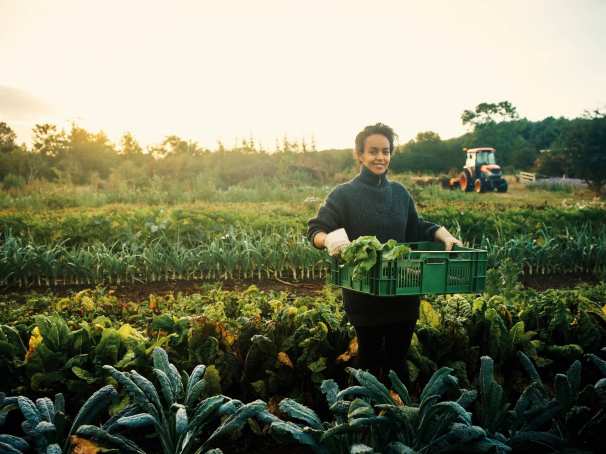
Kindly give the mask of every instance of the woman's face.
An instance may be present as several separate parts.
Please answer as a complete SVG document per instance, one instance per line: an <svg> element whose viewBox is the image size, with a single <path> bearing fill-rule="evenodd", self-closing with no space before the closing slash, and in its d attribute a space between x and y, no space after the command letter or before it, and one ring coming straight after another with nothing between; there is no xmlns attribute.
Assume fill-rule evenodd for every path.
<svg viewBox="0 0 606 454"><path fill-rule="evenodd" d="M382 175L387 169L391 159L389 140L381 134L374 134L367 137L365 141L363 153L358 156L361 163L376 175Z"/></svg>

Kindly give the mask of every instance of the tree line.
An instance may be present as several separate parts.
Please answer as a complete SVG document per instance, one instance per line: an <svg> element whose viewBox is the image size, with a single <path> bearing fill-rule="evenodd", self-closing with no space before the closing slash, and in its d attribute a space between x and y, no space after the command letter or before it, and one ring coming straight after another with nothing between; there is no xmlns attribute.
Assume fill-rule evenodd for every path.
<svg viewBox="0 0 606 454"><path fill-rule="evenodd" d="M118 145L113 144L103 132L91 132L73 123L68 133L51 124L39 124L34 127L31 147L16 144L16 135L7 123L0 121L0 178L4 188L18 187L37 179L75 184L90 184L118 176L133 186L145 186L149 179L155 177L185 181L205 175L220 189L239 184L254 184L254 180L274 178L285 184L333 184L348 177L355 168L351 149L316 150L315 142L292 141L285 137L271 150L264 149L251 138L242 140L229 149L219 142L213 150L202 147L198 143L172 135L144 150L131 133L124 134ZM397 146L391 165L392 170L439 174L459 172L466 158L461 149L483 146L496 147L497 162L510 173L516 170L530 170L549 176L565 175L585 179L598 194L606 183L606 114L599 111L587 112L580 118L571 119L550 117L534 122L519 116L516 108L508 100L496 103L481 103L472 110L464 110L460 119L469 131L458 137L444 140L434 131L419 132L414 139Z"/></svg>

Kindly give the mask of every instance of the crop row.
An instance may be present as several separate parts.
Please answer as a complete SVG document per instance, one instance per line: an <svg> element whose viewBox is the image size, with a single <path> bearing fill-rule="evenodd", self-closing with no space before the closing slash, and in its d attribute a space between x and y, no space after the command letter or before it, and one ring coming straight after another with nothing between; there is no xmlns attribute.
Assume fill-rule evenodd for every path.
<svg viewBox="0 0 606 454"><path fill-rule="evenodd" d="M305 233L307 220L313 216L319 204L315 203L294 205L271 203L266 204L202 205L181 206L168 208L154 207L107 207L97 210L84 209L36 212L28 211L0 211L0 234L18 236L29 243L50 245L61 243L71 247L82 247L102 242L108 247L114 244L136 243L144 245L159 242L170 244L178 243L190 248L224 235L232 230L247 231L252 235L266 235L276 232L294 231L301 235ZM483 237L493 242L530 234L546 228L553 235L565 234L566 229L577 230L585 226L596 232L603 228L606 210L598 208L513 208L505 211L491 210L484 206L462 210L455 207L434 209L428 208L419 208L424 218L445 226L468 243L479 243Z"/></svg>
<svg viewBox="0 0 606 454"><path fill-rule="evenodd" d="M82 409L97 408L96 416L110 405L116 417L96 429L73 427L74 440L58 427L36 426L42 420L53 425L49 410L48 401L0 397L3 414L19 408L30 425L24 425L25 435L15 431L40 452L53 442L64 446L81 438L123 449L128 437L145 442L128 429L151 426L162 452L177 452L177 447L191 449L230 446L225 437L246 426L248 418L256 419L258 434L271 433L274 443L304 443L316 452L348 452L361 443L383 452L441 452L462 444L504 451L548 446L553 450L573 447L592 450L602 441L599 429L606 419L604 405L606 364L599 357L606 341L605 285L562 291L514 291L510 297L487 294L479 297L455 295L422 302L420 318L409 354L409 377L388 376L392 393L372 375L345 367L355 363L356 345L352 329L344 323L339 297L329 291L315 298L263 293L253 287L243 292L228 292L212 286L193 296L150 297L144 304L122 303L102 289L84 291L70 297L32 295L22 302L6 297L1 304L0 355L2 390L28 395L59 392L69 395L67 408L56 400L64 414L101 386L111 382ZM203 407L214 418L201 428L192 422ZM338 383L346 383L348 372L356 385L341 391ZM563 370L551 383L540 379ZM242 404L257 397L270 402ZM179 374L177 370L194 370L191 375ZM236 394L238 399L226 398L222 393ZM173 366L159 346L169 353ZM49 429L40 439L38 430ZM103 436L103 429L115 438ZM191 429L190 437L180 437Z"/></svg>
<svg viewBox="0 0 606 454"><path fill-rule="evenodd" d="M116 243L110 246L101 243L80 247L69 247L60 242L54 245L32 244L9 234L0 245L0 286L28 287L34 285L54 286L71 284L126 283L144 283L173 280L212 280L280 278L301 279L324 279L329 271L330 261L325 252L313 248L304 236L293 230L277 231L264 233L233 229L227 233L191 247L178 243L153 242L148 244L134 243ZM531 235L525 235L494 242L484 237L478 246L487 249L489 267L497 266L507 258L519 264L525 274L602 273L606 268L606 229L594 231L588 225L578 229L566 230L564 234L554 235L544 229Z"/></svg>
<svg viewBox="0 0 606 454"><path fill-rule="evenodd" d="M222 454L222 448L234 448L234 443L247 452L251 451L251 438L272 437L263 447L289 449L298 444L317 454L378 452L412 454L460 452L527 452L539 449L552 452L571 451L579 453L597 452L601 447L601 432L606 421L606 361L591 353L587 358L605 377L582 387L583 367L578 359L564 373L556 374L554 391L544 385L534 363L521 351L517 356L531 381L512 406L494 375L494 361L488 356L482 356L477 389L461 388L452 368L444 367L433 373L415 403L401 379L391 370L389 376L391 390L369 372L352 368L346 369L356 383L342 390L334 379L323 380L321 389L330 412L329 420L323 420L318 412L291 398L280 399L273 407L260 399L247 403L211 392L213 380L206 365L197 365L190 374L179 371L162 348L155 348L152 353L154 381L134 370L122 372L109 365L103 367L112 383L101 388L88 398L68 429L64 395L57 394L54 401L41 397L34 402L25 396L9 397L0 392L1 430L8 413L19 408L22 418L23 437L0 432L0 448L6 453L23 454L33 448L40 454L117 451L130 454L146 454L152 446L143 450L137 443L150 442L141 436L142 429L151 434L156 445L152 452L189 454L193 453ZM107 412L112 416L99 425L94 424ZM121 403L117 385L124 397Z"/></svg>
<svg viewBox="0 0 606 454"><path fill-rule="evenodd" d="M189 368L201 363L214 366L218 375L218 385L222 391L242 393L246 397L269 397L277 393L304 393L325 378L343 376L343 364L348 365L357 352L353 329L346 324L339 295L327 289L316 297L293 297L285 293L273 294L259 291L254 286L243 292L225 291L212 286L190 296L152 296L140 303L122 302L102 289L82 291L70 297L31 295L24 300L7 297L0 303L0 367L8 373L0 375L0 388L35 392L56 391L82 392L91 385L102 383L101 365L108 364L120 369L146 366L151 349L160 345L169 351L179 367ZM551 290L544 292L513 290L507 296L486 294L481 296L463 295L442 296L421 303L421 315L409 354L410 382L424 381L441 365L453 367L462 383L467 383L475 373L480 355L491 355L500 371L510 370L517 351L524 351L541 367L553 371L588 353L597 353L606 343L606 285L571 290ZM507 387L508 392L514 391L515 379Z"/></svg>

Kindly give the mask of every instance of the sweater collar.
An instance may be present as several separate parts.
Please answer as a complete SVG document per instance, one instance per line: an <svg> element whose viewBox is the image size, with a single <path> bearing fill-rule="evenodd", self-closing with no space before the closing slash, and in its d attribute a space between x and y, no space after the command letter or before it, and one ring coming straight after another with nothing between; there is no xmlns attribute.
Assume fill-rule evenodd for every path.
<svg viewBox="0 0 606 454"><path fill-rule="evenodd" d="M387 180L387 169L383 174L379 175L374 174L373 172L369 170L366 166L362 165L360 172L358 176L359 181L372 186L376 187L380 187L384 185Z"/></svg>

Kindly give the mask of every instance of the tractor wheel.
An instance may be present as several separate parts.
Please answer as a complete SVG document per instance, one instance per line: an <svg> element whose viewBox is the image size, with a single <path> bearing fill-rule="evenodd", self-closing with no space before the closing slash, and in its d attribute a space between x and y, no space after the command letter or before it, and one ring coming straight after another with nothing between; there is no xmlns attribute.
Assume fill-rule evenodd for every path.
<svg viewBox="0 0 606 454"><path fill-rule="evenodd" d="M459 178L459 186L462 192L470 192L473 188L473 181L471 177L471 175L469 175L467 171L463 171L465 172L462 172Z"/></svg>
<svg viewBox="0 0 606 454"><path fill-rule="evenodd" d="M508 184L506 180L502 180L497 188L497 190L499 193L503 193L507 192L508 188Z"/></svg>
<svg viewBox="0 0 606 454"><path fill-rule="evenodd" d="M474 192L479 193L484 192L485 188L483 184L482 183L481 178L480 180L479 178L474 181L474 188L473 186Z"/></svg>

